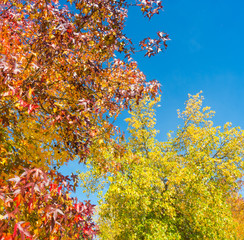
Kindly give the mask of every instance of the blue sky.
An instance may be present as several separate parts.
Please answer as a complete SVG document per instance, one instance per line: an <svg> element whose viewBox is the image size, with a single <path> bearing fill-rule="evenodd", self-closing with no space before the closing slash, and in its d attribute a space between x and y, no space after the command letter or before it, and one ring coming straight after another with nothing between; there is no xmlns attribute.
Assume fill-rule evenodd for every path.
<svg viewBox="0 0 244 240"><path fill-rule="evenodd" d="M227 0L166 0L163 1L164 11L159 15L155 16L149 21L143 17L139 10L135 8L131 8L128 13L128 19L125 30L126 34L134 41L139 41L148 36L156 37L156 31L164 31L170 35L171 41L169 41L167 50L157 56L149 58L143 57L143 54L137 54L133 57L138 63L139 67L145 74L148 80L157 79L162 85L162 101L161 106L157 111L157 129L161 130L158 139L164 140L166 135L169 130L176 130L177 126L182 123L177 118L177 109L184 109L184 103L187 99L188 93L194 94L202 90L205 98L204 105L210 106L216 113L214 120L215 125L222 125L226 122L232 122L234 126L239 126L244 130L244 30L244 16L243 12L244 6L244 1L240 0L231 1ZM75 170L80 167L75 163L70 163L68 167L65 167L65 174ZM124 112L119 118L118 124L125 130L126 126L123 120L128 115ZM84 200L84 195L78 193L80 200ZM92 196L92 203L97 201Z"/></svg>
<svg viewBox="0 0 244 240"><path fill-rule="evenodd" d="M187 0L168 0L163 2L164 10L160 15L156 16L149 22L140 16L140 12L135 9L129 11L127 25L126 29L127 35L133 39L138 40L149 35L153 37L156 31L162 30L170 35L171 40L168 44L167 50L157 56L147 59L139 55L135 57L141 70L145 73L148 79L157 79L162 85L162 106L157 112L157 118L158 122L157 127L163 136L170 130L174 130L178 124L176 111L178 108L183 109L188 93L194 94L202 90L205 98L204 104L212 107L216 112L216 116L213 121L218 125L222 125L226 122L231 122L236 126L240 126L244 129L244 123L243 119L244 115L244 37L244 15L242 11L244 8L244 1L210 0L201 1Z"/></svg>

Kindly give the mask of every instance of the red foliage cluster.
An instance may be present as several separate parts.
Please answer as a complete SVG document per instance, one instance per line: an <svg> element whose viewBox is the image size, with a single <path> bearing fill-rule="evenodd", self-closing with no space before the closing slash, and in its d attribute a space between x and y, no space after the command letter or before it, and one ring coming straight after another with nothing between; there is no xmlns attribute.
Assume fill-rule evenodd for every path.
<svg viewBox="0 0 244 240"><path fill-rule="evenodd" d="M151 0L118 1L110 0L66 0L70 8L61 6L58 0L1 0L0 5L0 175L0 239L61 239L90 239L98 232L92 220L93 206L89 202L79 203L68 195L74 188L69 179L54 171L50 165L54 162L60 165L77 157L84 162L88 155L91 143L96 142L108 142L117 128L110 122L124 109L128 107L131 99L141 100L147 93L154 97L158 93L160 85L157 81L146 83L145 77L131 57L134 50L132 42L125 35L123 31L125 20L127 16L127 8L132 5L140 7L144 15L149 18L162 8L161 1ZM163 42L166 48L167 35L159 33L159 40L153 40L148 38L141 42L142 48L147 51L149 57L159 51L159 45ZM118 59L114 56L119 52L125 59Z"/></svg>
<svg viewBox="0 0 244 240"><path fill-rule="evenodd" d="M39 169L26 169L21 176L16 176L10 179L5 183L1 179L0 190L0 197L1 207L5 209L1 211L0 226L0 233L1 239L14 239L18 234L23 239L81 239L91 239L97 232L97 228L92 220L92 216L94 209L94 205L91 205L89 201L85 203L81 203L69 196L69 194L74 188L74 184L69 177L66 177L53 171L46 173Z"/></svg>

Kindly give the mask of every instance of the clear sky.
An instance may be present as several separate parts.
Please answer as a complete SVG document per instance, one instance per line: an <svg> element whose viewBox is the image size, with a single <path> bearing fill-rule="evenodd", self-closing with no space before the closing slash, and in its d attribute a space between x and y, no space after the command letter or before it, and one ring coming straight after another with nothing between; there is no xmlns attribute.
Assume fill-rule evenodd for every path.
<svg viewBox="0 0 244 240"><path fill-rule="evenodd" d="M182 109L187 98L188 93L194 94L202 90L205 98L205 104L212 107L216 111L215 124L222 125L227 121L244 128L244 30L244 1L240 0L233 1L225 0L163 0L164 10L160 15L156 16L149 22L140 16L140 12L135 9L129 11L126 31L128 36L133 39L138 40L149 35L153 37L155 32L161 30L168 33L171 39L168 43L168 49L157 56L148 59L141 56L135 56L141 70L145 73L148 79L157 79L162 85L162 107L157 111L158 128L164 136L168 130L174 130L177 124L176 119L177 118L176 111L178 108Z"/></svg>
<svg viewBox="0 0 244 240"><path fill-rule="evenodd" d="M177 109L184 109L184 103L187 99L188 93L194 94L202 90L205 98L204 105L210 106L216 113L214 120L215 125L222 125L226 122L232 122L234 126L239 126L244 129L244 26L244 0L238 0L232 1L226 0L163 0L164 11L159 15L155 16L149 21L143 17L139 10L135 8L131 8L128 13L128 18L125 31L128 37L132 38L133 41L139 41L148 36L156 37L156 31L164 31L170 35L171 41L169 41L167 50L157 56L149 58L144 58L142 53L135 55L134 58L138 63L139 67L145 74L149 80L156 79L162 84L162 101L161 106L157 111L157 129L160 130L159 139L161 140L165 139L166 133L170 130L174 131L181 122L177 118ZM74 162L64 169L67 173L76 170L78 166ZM123 120L128 114L124 113L119 118L118 124L125 130L126 126ZM78 194L81 200L85 199L83 195ZM95 198L91 197L94 203Z"/></svg>

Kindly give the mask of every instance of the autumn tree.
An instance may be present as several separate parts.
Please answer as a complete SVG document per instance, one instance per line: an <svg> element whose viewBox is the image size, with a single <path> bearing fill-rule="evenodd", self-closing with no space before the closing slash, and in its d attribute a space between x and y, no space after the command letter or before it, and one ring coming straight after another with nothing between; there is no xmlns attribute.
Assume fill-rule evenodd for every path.
<svg viewBox="0 0 244 240"><path fill-rule="evenodd" d="M55 239L66 236L71 236L76 239L75 231L79 232L80 236L86 238L91 237L95 231L91 222L90 216L92 212L91 207L88 203L81 207L75 207L74 202L66 193L72 190L72 187L61 192L60 187L67 181L52 169L78 157L80 161L85 161L90 150L90 145L96 143L97 147L106 145L116 129L113 125L113 121L122 110L128 107L131 99L139 100L148 94L153 96L157 95L159 87L158 82L154 81L147 83L144 75L138 68L136 62L131 58L135 48L131 40L127 38L123 30L127 14L127 9L132 5L141 8L142 12L146 17L150 18L162 8L161 1L156 1L90 0L84 1L70 0L65 3L70 7L60 5L59 0L35 0L31 1L15 0L3 0L0 4L0 160L0 203L0 222L2 239L14 239L19 237L41 238L45 232ZM166 48L167 35L162 32L158 32L157 39L146 38L139 43L139 47L144 51L146 56L152 56L161 50L160 45ZM86 234L86 224L93 227L88 228L91 234ZM63 227L64 222L68 222L68 230ZM117 148L119 155L123 148ZM87 213L86 207L90 209Z"/></svg>
<svg viewBox="0 0 244 240"><path fill-rule="evenodd" d="M232 196L230 197L228 201L231 207L232 214L236 222L237 228L237 233L238 239L243 239L244 233L244 200L243 195L242 197L239 193Z"/></svg>
<svg viewBox="0 0 244 240"><path fill-rule="evenodd" d="M135 102L130 112L131 117L126 120L129 124L130 137L128 142L123 142L127 153L122 156L117 156L118 171L105 172L95 163L90 159L91 171L81 174L81 179L86 180L92 177L93 181L84 181L84 185L88 191L96 186L95 181L101 179L110 186L101 200L99 208L99 223L102 239L227 239L237 239L237 225L232 213L242 208L243 201L237 199L238 203L232 212L229 198L235 199L235 194L240 190L239 180L243 177L244 131L237 127L232 127L230 123L226 123L223 127L214 126L210 119L215 113L208 107L202 108L202 96L199 94L189 97L184 111L179 112L179 116L183 121L183 125L179 127L176 133L169 133L167 141L161 142L156 139L155 120L155 112L154 107L158 100L143 99L138 106ZM107 161L107 166L111 166L115 158L113 152L104 150L104 161ZM236 219L242 222L240 215L236 214Z"/></svg>

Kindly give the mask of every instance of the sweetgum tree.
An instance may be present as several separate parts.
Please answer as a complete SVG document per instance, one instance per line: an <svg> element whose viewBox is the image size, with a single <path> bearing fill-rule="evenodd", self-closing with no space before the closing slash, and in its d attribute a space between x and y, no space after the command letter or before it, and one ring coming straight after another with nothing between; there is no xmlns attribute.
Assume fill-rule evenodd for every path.
<svg viewBox="0 0 244 240"><path fill-rule="evenodd" d="M141 8L142 12L146 17L150 18L162 8L161 1L151 0L147 1L139 0L130 1L116 0L72 0L66 1L70 8L61 6L58 0L35 0L31 1L15 0L3 0L0 4L0 160L0 170L1 174L0 183L0 233L2 239L15 239L20 238L41 239L47 237L51 239L65 239L90 238L97 232L91 220L92 206L88 203L84 204L76 203L66 194L74 189L69 186L69 179L52 170L52 166L58 167L68 161L78 157L83 162L89 153L91 144L96 144L97 148L106 146L115 131L112 121L122 110L128 107L131 99L139 100L148 94L155 96L158 92L159 84L155 81L145 83L145 77L131 58L135 48L130 39L125 36L123 30L129 6L136 6ZM161 50L160 45L166 47L167 35L162 32L158 32L157 39L146 38L139 43L140 48L148 56L152 56ZM117 154L121 154L122 148L115 145ZM121 58L114 56L120 53Z"/></svg>
<svg viewBox="0 0 244 240"><path fill-rule="evenodd" d="M190 97L186 104L185 110L179 113L179 117L183 119L183 123L174 134L169 134L167 141L161 142L156 139L155 120L155 112L154 107L158 100L143 99L139 105L133 104L131 116L128 120L130 137L128 142L124 142L126 153L117 157L118 170L114 172L112 167L106 173L91 157L90 161L91 170L81 176L88 191L97 186L95 180L103 179L105 183L109 183L109 187L101 201L99 216L100 235L102 239L227 239L243 239L243 199L236 197L241 185L239 180L243 177L244 135L244 131L237 127L232 127L230 123L226 123L223 127L214 126L210 119L214 113L209 107L202 108L202 96L198 94ZM114 159L111 149L100 151L108 167L113 165Z"/></svg>

